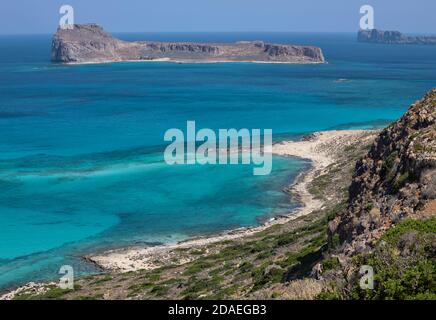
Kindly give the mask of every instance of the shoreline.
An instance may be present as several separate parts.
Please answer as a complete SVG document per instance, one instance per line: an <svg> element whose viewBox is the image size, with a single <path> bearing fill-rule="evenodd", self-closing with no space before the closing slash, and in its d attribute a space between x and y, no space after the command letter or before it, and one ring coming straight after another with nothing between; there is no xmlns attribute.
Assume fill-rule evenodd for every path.
<svg viewBox="0 0 436 320"><path fill-rule="evenodd" d="M273 144L272 153L279 156L297 157L311 161L311 165L309 169L300 173L290 186L285 188L285 192L289 193L301 206L292 211L288 214L269 219L259 226L245 227L224 231L214 235L194 237L174 243L145 247L134 246L106 251L99 253L84 256L85 260L106 271L117 272L129 272L143 269L151 270L162 266L159 262L169 259L176 249L199 248L218 242L233 240L249 236L266 229L276 224L283 224L323 208L324 202L316 198L309 192L309 186L315 177L325 171L328 166L334 162L337 156L337 151L335 147L339 144L346 144L372 130L333 130L316 132L298 141L283 141ZM190 260L178 262L185 263Z"/></svg>
<svg viewBox="0 0 436 320"><path fill-rule="evenodd" d="M146 60L147 59L129 60L106 60L98 61L76 62L56 62L56 64L63 65L95 65L104 64L119 63L123 63L158 62L164 62L178 64L210 64L233 63L256 64L278 64L301 65L328 64L327 60L323 62L310 61L302 62L294 61L296 62L276 61L248 60L239 60L241 61L233 60L176 60L169 58L158 58Z"/></svg>
<svg viewBox="0 0 436 320"><path fill-rule="evenodd" d="M312 133L296 141L280 141L273 144L272 153L279 156L297 157L311 161L311 165L308 170L301 172L289 186L285 187L283 191L291 195L301 206L293 210L286 215L282 215L272 218L257 226L239 228L225 231L212 235L199 236L173 243L147 247L141 246L132 246L99 252L81 257L86 261L99 268L103 273L123 273L141 270L151 270L161 267L177 258L177 266L195 260L195 256L180 259L178 250L195 249L201 249L218 242L236 240L254 235L274 225L283 224L309 214L314 211L322 209L325 203L310 193L309 188L313 179L327 171L329 166L339 159L341 147L355 143L364 139L367 134L379 130L333 130ZM24 291L41 292L46 290L46 285L57 285L53 282L30 282L0 291L0 300L10 300L17 294Z"/></svg>

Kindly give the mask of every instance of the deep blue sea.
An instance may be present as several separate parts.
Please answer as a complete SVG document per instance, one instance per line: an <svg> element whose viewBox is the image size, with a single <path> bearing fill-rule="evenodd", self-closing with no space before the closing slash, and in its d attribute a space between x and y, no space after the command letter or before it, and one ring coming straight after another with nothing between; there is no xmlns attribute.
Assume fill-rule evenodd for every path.
<svg viewBox="0 0 436 320"><path fill-rule="evenodd" d="M354 34L241 33L120 34L123 39L225 42L243 40L261 40L273 42L317 45L323 48L328 64L306 65L230 63L218 64L177 64L162 62L148 62L83 65L59 65L50 63L51 36L0 36L0 290L31 280L56 279L61 265L71 263L80 274L97 271L81 259L82 254L134 244L172 242L196 235L213 233L237 227L256 225L268 217L289 212L297 205L282 191L308 163L298 159L275 157L271 176L253 176L252 167L245 165L221 166L168 166L163 162L164 132L170 128L186 128L186 120L195 120L199 128L273 129L274 139L293 138L318 130L381 127L402 115L410 104L436 85L436 46L414 46L358 44Z"/></svg>

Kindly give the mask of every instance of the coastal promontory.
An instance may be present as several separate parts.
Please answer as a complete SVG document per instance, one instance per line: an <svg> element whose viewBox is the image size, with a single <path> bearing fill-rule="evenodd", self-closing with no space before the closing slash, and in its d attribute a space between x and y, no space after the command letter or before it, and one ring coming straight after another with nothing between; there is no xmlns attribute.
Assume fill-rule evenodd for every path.
<svg viewBox="0 0 436 320"><path fill-rule="evenodd" d="M74 24L71 29L58 29L53 38L52 45L52 61L64 63L90 63L147 60L163 60L188 63L197 62L250 62L306 64L311 63L324 63L325 60L321 49L317 47L266 43L262 41L241 41L234 43L208 43L137 41L131 42L118 39L107 33L98 24Z"/></svg>

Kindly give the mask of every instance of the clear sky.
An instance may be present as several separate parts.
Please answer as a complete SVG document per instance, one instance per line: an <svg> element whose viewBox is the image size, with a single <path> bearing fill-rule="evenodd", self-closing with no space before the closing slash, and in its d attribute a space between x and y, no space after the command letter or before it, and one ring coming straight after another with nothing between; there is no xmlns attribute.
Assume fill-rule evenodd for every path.
<svg viewBox="0 0 436 320"><path fill-rule="evenodd" d="M95 22L103 26L106 30L114 32L174 32L193 31L197 32L218 31L289 31L326 32L355 32L359 26L359 7L365 4L371 4L375 10L375 27L380 29L397 30L412 33L436 33L436 0L61 0L0 0L0 34L29 33L51 33L55 31L60 17L59 9L62 4L71 4L75 10L75 23Z"/></svg>

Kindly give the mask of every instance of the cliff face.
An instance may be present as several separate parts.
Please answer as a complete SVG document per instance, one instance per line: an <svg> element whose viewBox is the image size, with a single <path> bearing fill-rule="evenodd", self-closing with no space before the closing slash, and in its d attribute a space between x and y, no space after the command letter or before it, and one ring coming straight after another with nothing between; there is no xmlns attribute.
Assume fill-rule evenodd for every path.
<svg viewBox="0 0 436 320"><path fill-rule="evenodd" d="M342 245L341 251L345 256L349 256L368 251L373 248L379 238L391 227L404 218L420 218L436 215L436 88L426 95L424 99L412 105L406 114L400 119L381 132L368 154L357 162L352 183L349 189L349 201L347 210L333 220L329 226L329 236L330 240L337 234Z"/></svg>
<svg viewBox="0 0 436 320"><path fill-rule="evenodd" d="M52 61L59 62L80 62L94 59L103 60L115 60L119 59L118 50L123 47L123 42L112 37L96 24L88 24L84 25L75 25L73 30L67 30L59 29L52 39Z"/></svg>
<svg viewBox="0 0 436 320"><path fill-rule="evenodd" d="M370 30L359 30L357 38L359 42L381 43L388 44L415 44L436 45L436 36L408 36L403 34L398 31L385 31L374 29Z"/></svg>
<svg viewBox="0 0 436 320"><path fill-rule="evenodd" d="M59 29L53 37L52 48L52 62L75 63L136 60L147 60L166 59L181 62L200 62L233 61L274 62L293 63L321 63L325 62L321 49L317 47L272 44L268 44L261 41L243 41L231 44L193 43L150 42L146 41L128 42L117 39L105 32L102 28L95 24L86 24L82 25L74 25L72 30Z"/></svg>

